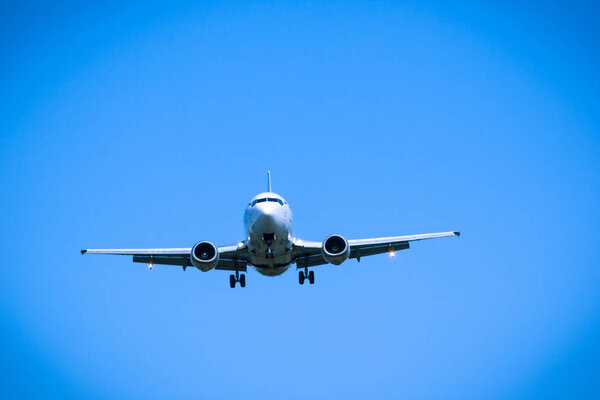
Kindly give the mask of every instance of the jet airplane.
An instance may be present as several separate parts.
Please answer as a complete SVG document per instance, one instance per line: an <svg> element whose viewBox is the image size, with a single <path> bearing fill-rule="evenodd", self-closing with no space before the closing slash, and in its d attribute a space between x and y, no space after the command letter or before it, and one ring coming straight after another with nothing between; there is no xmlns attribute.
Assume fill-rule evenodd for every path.
<svg viewBox="0 0 600 400"><path fill-rule="evenodd" d="M230 276L230 287L234 288L238 282L242 288L246 286L245 273L249 264L262 275L275 276L282 274L294 263L299 271L299 282L302 286L307 279L313 285L315 278L314 271L308 269L316 266L326 264L340 265L349 258L355 258L359 263L362 257L378 254L388 253L393 257L396 251L408 249L410 242L427 239L461 235L458 231L364 239L347 239L339 234L328 235L323 241L310 241L297 238L292 234L293 216L290 206L284 198L271 190L271 177L268 171L268 191L256 195L247 205L244 216L245 239L230 245L218 246L207 240L200 241L190 248L113 249L91 249L81 250L81 254L98 254L129 255L133 256L133 262L148 263L150 270L155 264L179 266L185 271L187 267L193 266L204 272L214 269L234 272Z"/></svg>

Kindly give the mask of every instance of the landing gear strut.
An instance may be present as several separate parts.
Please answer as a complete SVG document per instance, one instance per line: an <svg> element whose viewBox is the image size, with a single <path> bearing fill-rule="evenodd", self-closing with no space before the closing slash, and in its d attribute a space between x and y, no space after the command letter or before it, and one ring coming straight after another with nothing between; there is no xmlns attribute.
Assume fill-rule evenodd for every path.
<svg viewBox="0 0 600 400"><path fill-rule="evenodd" d="M272 259L274 257L273 252L271 248L272 244L275 239L275 234L273 233L267 233L263 234L263 239L267 246L267 249L265 254L266 258L268 258Z"/></svg>
<svg viewBox="0 0 600 400"><path fill-rule="evenodd" d="M246 286L245 274L240 275L238 270L235 270L235 275L231 274L230 277L230 286L231 288L235 288L236 283L239 282L242 288Z"/></svg>
<svg viewBox="0 0 600 400"><path fill-rule="evenodd" d="M308 279L310 284L314 284L314 271L308 271L308 267L307 269L306 267L304 272L302 271L299 272L299 284L302 285L304 284L305 279L309 278Z"/></svg>

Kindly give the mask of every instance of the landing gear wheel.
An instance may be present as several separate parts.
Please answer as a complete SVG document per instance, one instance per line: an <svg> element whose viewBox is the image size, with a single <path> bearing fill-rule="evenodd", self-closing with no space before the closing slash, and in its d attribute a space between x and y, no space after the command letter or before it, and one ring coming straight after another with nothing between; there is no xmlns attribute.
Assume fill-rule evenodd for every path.
<svg viewBox="0 0 600 400"><path fill-rule="evenodd" d="M246 283L245 278L245 274L241 274L239 279L240 285L243 289L245 287Z"/></svg>
<svg viewBox="0 0 600 400"><path fill-rule="evenodd" d="M310 284L314 284L314 271L310 271L308 275L309 282Z"/></svg>
<svg viewBox="0 0 600 400"><path fill-rule="evenodd" d="M303 271L300 271L299 274L299 284L302 285L303 285L305 280L305 276Z"/></svg>
<svg viewBox="0 0 600 400"><path fill-rule="evenodd" d="M236 280L234 275L232 275L234 274L230 275L230 286L231 288L235 288Z"/></svg>

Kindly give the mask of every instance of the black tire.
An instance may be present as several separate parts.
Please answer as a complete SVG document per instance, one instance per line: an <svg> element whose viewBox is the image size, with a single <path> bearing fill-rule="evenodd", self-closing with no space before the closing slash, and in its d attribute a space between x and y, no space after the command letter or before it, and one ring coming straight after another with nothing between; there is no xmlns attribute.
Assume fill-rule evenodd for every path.
<svg viewBox="0 0 600 400"><path fill-rule="evenodd" d="M309 281L310 284L314 284L314 271L309 271L308 277Z"/></svg>
<svg viewBox="0 0 600 400"><path fill-rule="evenodd" d="M244 288L246 284L245 275L246 274L242 274L240 277L240 281L239 279L240 285L243 289Z"/></svg>
<svg viewBox="0 0 600 400"><path fill-rule="evenodd" d="M302 285L303 285L305 280L305 276L302 270L301 272L300 270L299 275L299 284Z"/></svg>
<svg viewBox="0 0 600 400"><path fill-rule="evenodd" d="M234 274L230 275L230 286L231 288L235 288L236 280L234 275L232 275Z"/></svg>

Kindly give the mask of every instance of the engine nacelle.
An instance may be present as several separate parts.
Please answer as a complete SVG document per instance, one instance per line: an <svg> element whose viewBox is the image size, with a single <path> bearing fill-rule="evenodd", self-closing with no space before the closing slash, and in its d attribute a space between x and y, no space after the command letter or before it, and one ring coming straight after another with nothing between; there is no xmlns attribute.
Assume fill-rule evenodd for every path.
<svg viewBox="0 0 600 400"><path fill-rule="evenodd" d="M201 241L194 245L192 249L190 258L193 265L197 268L204 272L206 272L216 267L218 263L219 259L219 254L218 249L213 243L206 241Z"/></svg>
<svg viewBox="0 0 600 400"><path fill-rule="evenodd" d="M322 248L322 253L323 257L326 261L335 265L339 265L349 258L350 252L350 247L347 241L344 237L340 235L335 234L329 236L323 241Z"/></svg>

